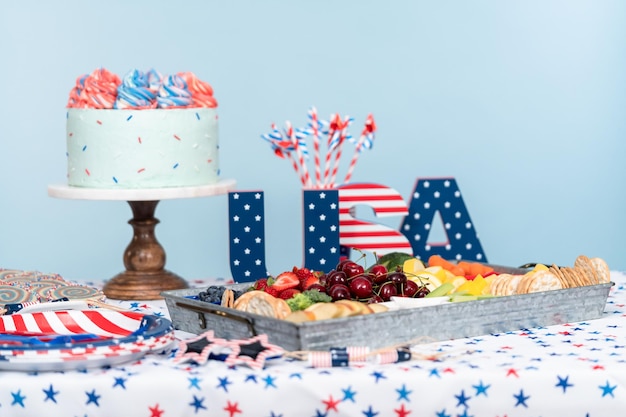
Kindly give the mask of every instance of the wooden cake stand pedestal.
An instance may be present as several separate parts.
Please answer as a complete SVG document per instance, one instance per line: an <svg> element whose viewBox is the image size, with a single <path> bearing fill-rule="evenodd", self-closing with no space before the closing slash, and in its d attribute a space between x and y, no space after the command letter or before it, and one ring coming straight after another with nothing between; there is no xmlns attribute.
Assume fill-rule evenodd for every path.
<svg viewBox="0 0 626 417"><path fill-rule="evenodd" d="M122 300L147 300L160 299L162 291L188 288L187 282L177 275L165 269L166 256L165 251L156 238L155 227L160 221L154 216L159 200L204 197L225 194L236 186L235 180L222 180L216 184L203 186L154 189L93 189L74 187L63 185L49 185L48 190L49 196L57 198L91 200L114 200L127 201L131 208L133 217L127 222L133 227L133 238L124 253L123 260L126 270L106 282L103 291L108 298Z"/></svg>

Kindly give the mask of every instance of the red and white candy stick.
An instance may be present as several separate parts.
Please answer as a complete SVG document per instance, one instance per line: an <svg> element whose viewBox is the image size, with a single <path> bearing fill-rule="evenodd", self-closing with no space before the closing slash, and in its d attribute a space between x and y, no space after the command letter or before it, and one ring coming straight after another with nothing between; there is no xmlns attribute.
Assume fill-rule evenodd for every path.
<svg viewBox="0 0 626 417"><path fill-rule="evenodd" d="M308 112L308 116L310 120L310 124L311 130L313 136L314 152L315 182L316 180L315 186L320 189L321 185L321 178L320 155L320 147L319 126L319 122L316 108L312 107Z"/></svg>
<svg viewBox="0 0 626 417"><path fill-rule="evenodd" d="M369 114L366 120L364 128L358 141L352 158L345 178L343 183L349 183L360 153L361 153L363 149L369 149L373 146L374 134L376 130L376 125L373 118L372 114Z"/></svg>
<svg viewBox="0 0 626 417"><path fill-rule="evenodd" d="M342 149L343 143L351 137L348 134L347 130L353 119L348 116L347 115L342 123L341 121L341 127L339 135L339 142L336 148L335 159L333 168L330 180L330 189L336 186L335 182L339 166L340 161L342 154Z"/></svg>
<svg viewBox="0 0 626 417"><path fill-rule="evenodd" d="M325 159L324 180L324 188L328 188L330 185L330 179L331 159L334 151L339 143L341 127L342 123L341 118L338 113L331 116L329 124L328 132L328 136L327 151Z"/></svg>
<svg viewBox="0 0 626 417"><path fill-rule="evenodd" d="M311 187L311 181L309 173L306 164L304 153L306 150L302 148L302 145L293 128L290 122L286 122L286 132L287 136L291 142L296 151L301 172L304 178L302 182L304 187Z"/></svg>

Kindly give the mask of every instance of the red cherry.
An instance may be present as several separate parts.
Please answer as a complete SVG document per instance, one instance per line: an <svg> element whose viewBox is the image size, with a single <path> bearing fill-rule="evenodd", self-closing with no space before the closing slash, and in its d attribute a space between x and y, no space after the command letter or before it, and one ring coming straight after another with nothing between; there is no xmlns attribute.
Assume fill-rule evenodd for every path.
<svg viewBox="0 0 626 417"><path fill-rule="evenodd" d="M355 262L348 258L341 260L337 265L335 269L335 270L340 271L342 270L344 264L348 263L352 263Z"/></svg>
<svg viewBox="0 0 626 417"><path fill-rule="evenodd" d="M372 284L370 280L363 276L358 276L350 280L349 287L351 292L356 298L360 298L362 299L371 297L373 293Z"/></svg>
<svg viewBox="0 0 626 417"><path fill-rule="evenodd" d="M347 285L347 276L345 272L341 271L332 271L327 275L326 282L326 286L329 288L335 285L336 284L340 284Z"/></svg>
<svg viewBox="0 0 626 417"><path fill-rule="evenodd" d="M327 294L335 301L342 299L351 299L351 296L349 288L345 285L341 284L335 284L328 290Z"/></svg>
<svg viewBox="0 0 626 417"><path fill-rule="evenodd" d="M365 273L361 275L359 275L367 279L373 284L374 282L374 278L375 278L374 274L370 273Z"/></svg>
<svg viewBox="0 0 626 417"><path fill-rule="evenodd" d="M407 297L414 297L418 292L420 288L418 284L415 282L411 280L407 280L404 284L401 284L400 289L400 293L405 295Z"/></svg>
<svg viewBox="0 0 626 417"><path fill-rule="evenodd" d="M398 287L403 284L407 282L407 278L405 274L402 272L397 271L390 273L387 277L387 279L397 285Z"/></svg>
<svg viewBox="0 0 626 417"><path fill-rule="evenodd" d="M396 285L392 282L389 281L385 283L380 287L378 295L385 301L389 301L390 300L392 296L397 296L398 292L397 291Z"/></svg>
<svg viewBox="0 0 626 417"><path fill-rule="evenodd" d="M381 264L375 264L370 268L370 272L375 275L379 276L380 275L385 275L389 272L388 271L385 265Z"/></svg>
<svg viewBox="0 0 626 417"><path fill-rule="evenodd" d="M322 293L326 293L327 291L326 287L320 284L316 284L318 283L310 285L307 290L316 290Z"/></svg>
<svg viewBox="0 0 626 417"><path fill-rule="evenodd" d="M422 298L426 296L426 295L430 293L430 290L425 286L421 286L418 291L415 295L414 298Z"/></svg>
<svg viewBox="0 0 626 417"><path fill-rule="evenodd" d="M348 277L354 277L358 275L360 275L364 273L364 266L360 265L355 262L347 262L349 263L345 263L342 267L342 271L345 272Z"/></svg>

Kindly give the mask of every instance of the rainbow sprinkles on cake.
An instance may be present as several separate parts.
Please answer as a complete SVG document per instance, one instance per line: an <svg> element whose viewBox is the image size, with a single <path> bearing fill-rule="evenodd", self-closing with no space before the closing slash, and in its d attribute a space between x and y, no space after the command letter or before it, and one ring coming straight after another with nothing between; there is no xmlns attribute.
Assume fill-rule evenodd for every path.
<svg viewBox="0 0 626 417"><path fill-rule="evenodd" d="M217 104L211 85L199 79L191 72L163 75L153 69L145 72L136 69L128 72L123 78L101 67L78 78L70 93L67 108L67 139L68 185L74 187L124 189L201 186L217 183L219 176L219 150Z"/></svg>

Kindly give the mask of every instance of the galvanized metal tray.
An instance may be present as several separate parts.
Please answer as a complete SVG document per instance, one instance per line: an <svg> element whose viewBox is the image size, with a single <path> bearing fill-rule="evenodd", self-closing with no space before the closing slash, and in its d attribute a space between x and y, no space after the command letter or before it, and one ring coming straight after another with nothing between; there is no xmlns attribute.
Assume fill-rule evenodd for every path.
<svg viewBox="0 0 626 417"><path fill-rule="evenodd" d="M366 346L373 349L401 343L438 341L496 333L601 318L613 282L566 289L490 298L473 301L450 303L412 309L403 309L366 315L300 323L294 323L240 311L188 298L198 293L201 288L166 291L162 293L175 329L198 334L212 329L218 338L243 339L266 333L269 341L289 351L302 350L324 350L336 346ZM250 287L249 283L229 286L234 289L242 289ZM517 270L513 268L500 267L501 272Z"/></svg>

